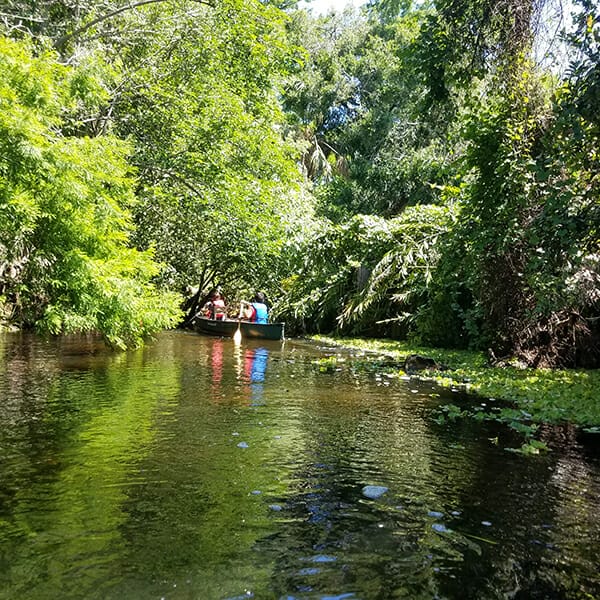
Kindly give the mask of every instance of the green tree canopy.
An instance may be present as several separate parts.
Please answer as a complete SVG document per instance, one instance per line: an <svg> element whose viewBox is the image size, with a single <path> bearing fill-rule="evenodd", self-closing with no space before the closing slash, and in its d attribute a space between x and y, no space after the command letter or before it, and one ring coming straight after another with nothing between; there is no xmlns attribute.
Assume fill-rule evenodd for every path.
<svg viewBox="0 0 600 600"><path fill-rule="evenodd" d="M0 296L5 318L24 327L37 327L53 333L77 331L101 331L112 344L122 347L140 342L143 337L161 328L173 325L178 316L176 296L157 290L149 281L158 271L150 252L140 252L130 247L128 241L132 226L129 210L134 202L134 180L128 162L129 145L111 136L94 138L69 136L61 129L97 89L97 83L83 71L59 64L55 55L48 53L35 57L27 44L0 38L0 232Z"/></svg>
<svg viewBox="0 0 600 600"><path fill-rule="evenodd" d="M259 3L225 0L212 6L190 2L179 5L150 5L133 13L120 38L110 50L122 65L122 77L114 87L107 115L119 137L131 140L134 148L131 159L138 171L135 242L141 248L154 247L158 258L167 266L162 276L174 287L194 286L205 290L219 283L237 294L258 286L275 291L282 245L311 207L299 205L300 179L296 163L297 149L287 137L279 104L279 82L298 54L286 41L284 25L285 15L279 9ZM151 39L143 33L153 31Z"/></svg>

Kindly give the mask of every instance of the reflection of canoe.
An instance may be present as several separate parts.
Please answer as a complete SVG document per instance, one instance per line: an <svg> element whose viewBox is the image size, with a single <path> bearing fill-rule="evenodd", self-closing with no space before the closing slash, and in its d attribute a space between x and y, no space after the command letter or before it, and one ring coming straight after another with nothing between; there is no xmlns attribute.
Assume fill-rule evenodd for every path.
<svg viewBox="0 0 600 600"><path fill-rule="evenodd" d="M225 337L233 337L239 326L241 331L242 337L278 340L284 338L284 323L275 323L261 324L244 321L239 321L235 319L217 320L211 319L204 317L196 317L192 323L193 328L197 331L201 333Z"/></svg>

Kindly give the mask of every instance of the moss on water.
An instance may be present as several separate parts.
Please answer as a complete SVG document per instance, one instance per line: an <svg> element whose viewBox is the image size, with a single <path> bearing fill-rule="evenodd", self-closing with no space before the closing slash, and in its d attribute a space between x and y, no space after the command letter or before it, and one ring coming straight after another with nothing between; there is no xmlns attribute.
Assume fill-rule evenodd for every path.
<svg viewBox="0 0 600 600"><path fill-rule="evenodd" d="M484 354L480 352L452 350L414 346L405 342L379 339L341 338L321 336L313 336L314 341L382 354L391 357L395 362L402 363L409 354L417 354L428 357L447 366L450 370L421 372L417 377L434 381L443 387L459 387L468 392L489 398L503 399L511 402L531 415L531 420L540 423L555 423L568 422L586 428L600 428L600 370L571 370L525 369L514 367L490 367Z"/></svg>

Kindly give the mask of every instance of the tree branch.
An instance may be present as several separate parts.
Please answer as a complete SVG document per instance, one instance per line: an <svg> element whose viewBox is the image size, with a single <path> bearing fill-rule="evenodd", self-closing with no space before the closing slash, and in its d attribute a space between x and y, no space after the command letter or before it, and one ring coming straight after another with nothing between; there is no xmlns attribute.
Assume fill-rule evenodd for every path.
<svg viewBox="0 0 600 600"><path fill-rule="evenodd" d="M137 8L144 5L168 1L169 0L139 0L138 2L130 3L111 12L100 16L94 19L85 25L68 34L61 36L55 43L55 48L59 51L63 49L66 43L73 38L77 37L95 25L111 18L123 12ZM195 2L215 8L215 4L213 2L205 0L194 0Z"/></svg>
<svg viewBox="0 0 600 600"><path fill-rule="evenodd" d="M171 170L167 169L163 169L156 165L148 167L140 163L135 163L135 166L140 169L146 168L150 171L157 171L180 183L195 195L202 199L203 196L202 192L198 189L191 183Z"/></svg>

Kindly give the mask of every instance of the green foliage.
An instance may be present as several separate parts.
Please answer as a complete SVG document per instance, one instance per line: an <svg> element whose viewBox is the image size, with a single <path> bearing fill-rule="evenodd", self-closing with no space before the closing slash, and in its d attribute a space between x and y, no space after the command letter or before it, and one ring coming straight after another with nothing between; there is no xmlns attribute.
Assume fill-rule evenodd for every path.
<svg viewBox="0 0 600 600"><path fill-rule="evenodd" d="M129 6L116 2L90 3L75 12L70 5L29 6L28 0L11 0L9 14L32 14L35 34L50 36L65 57L78 64L79 92L87 93L98 76L85 81L86 71L103 77L102 104L85 97L70 118L70 133L98 135L109 130L131 144L130 163L136 166L137 181L133 241L140 249L152 248L164 266L159 279L179 291L189 286L208 288L220 282L238 293L258 286L274 292L278 289L279 269L283 267L282 244L304 227L299 222L310 209L300 204L295 145L285 138L278 85L282 76L297 59L297 51L287 43L284 26L285 15L270 2L232 0L171 3L158 0ZM96 51L102 53L103 61L89 61ZM47 44L41 36L37 43Z"/></svg>
<svg viewBox="0 0 600 600"><path fill-rule="evenodd" d="M413 4L412 0L370 0L367 4L367 8L370 12L372 14L383 22L388 22L394 20L399 14L408 12L411 8ZM429 4L428 1L422 4Z"/></svg>
<svg viewBox="0 0 600 600"><path fill-rule="evenodd" d="M75 5L71 3L59 1L51 2L38 2L34 0L4 0L2 7L3 24L13 37L27 38L31 36L37 36L58 37L68 28L74 25L94 11L95 5L99 4L92 0L83 4Z"/></svg>
<svg viewBox="0 0 600 600"><path fill-rule="evenodd" d="M274 309L278 317L286 320L293 329L315 331L327 331L334 327L341 308L357 288L357 273L361 265L373 262L374 258L391 239L385 220L358 216L342 227L324 221L298 252L303 261L298 265L296 274L284 282L285 297Z"/></svg>
<svg viewBox="0 0 600 600"><path fill-rule="evenodd" d="M459 418L462 418L468 414L466 411L461 410L457 405L452 404L448 404L442 406L437 414L433 419L436 423L441 425L446 423L448 420L453 421Z"/></svg>
<svg viewBox="0 0 600 600"><path fill-rule="evenodd" d="M133 30L127 37L128 44L118 49L126 70L112 111L117 133L134 141L133 161L138 169L140 201L134 209L136 225L135 243L141 248L154 247L158 258L167 266L162 277L172 286L180 290L189 285L207 289L217 284L237 293L260 287L272 293L277 290L283 244L298 226L301 212L310 214L310 207L301 207L294 145L285 139L280 124L283 120L277 97L277 83L294 56L285 39L282 12L256 2L228 1L186 12L150 8L135 17L156 32L151 40Z"/></svg>
<svg viewBox="0 0 600 600"><path fill-rule="evenodd" d="M579 52L562 85L530 63L534 24L544 6L521 0L512 0L499 6L486 0L473 0L465 3L443 2L413 10L394 2L373 2L370 7L374 19L343 16L301 21L309 57L286 97L286 103L308 136L308 174L318 185L319 212L342 226L358 213L392 216L415 204L459 205L460 218L437 243L424 278L407 276L415 254L402 243L385 248L386 261L364 263L374 275L370 291L352 290L351 275L356 252L348 252L349 260L340 268L323 266L323 286L301 269L302 284L293 286L293 295L304 286L304 317L311 314L318 330L336 324L343 331L366 331L376 323L407 317L412 325L393 334L411 334L424 343L490 349L497 358L513 356L530 365L596 365L598 360L599 263L598 158L598 46L595 6L583 0L572 42ZM331 310L313 309L308 289L312 289ZM345 305L334 321L333 298ZM389 298L382 310L378 303L382 296ZM430 256L426 243L421 255Z"/></svg>
<svg viewBox="0 0 600 600"><path fill-rule="evenodd" d="M418 3L377 0L364 11L317 18L293 9L295 2L223 1L146 2L136 6L102 1L79 7L60 1L51 4L9 0L2 18L15 38L34 32L39 59L16 47L3 53L1 137L0 294L6 316L25 325L42 324L51 331L100 327L120 345L158 327L149 278L179 290L191 286L205 290L220 283L231 298L262 287L272 299L285 295L274 310L293 329L410 337L416 342L463 348L488 348L496 360L538 366L597 365L600 355L600 251L598 183L600 141L597 7L588 0L577 0L576 28L569 40L576 53L562 82L531 64L534 23L544 5L527 0ZM66 68L44 51L51 41L73 68ZM146 306L154 306L142 319L134 318ZM164 266L157 272L153 256Z"/></svg>
<svg viewBox="0 0 600 600"><path fill-rule="evenodd" d="M505 448L506 451L512 452L523 455L527 456L536 455L540 454L540 451L548 452L549 449L546 443L539 440L531 439L526 442L519 448Z"/></svg>
<svg viewBox="0 0 600 600"><path fill-rule="evenodd" d="M447 207L427 206L414 207L405 210L402 216L388 222L392 237L392 241L382 256L378 256L365 284L350 300L339 317L340 325L344 325L359 322L380 304L389 315L395 307L397 316L388 318L388 322L412 322L416 309L425 299L440 256L438 250L440 239L450 232L458 216L456 208L451 205Z"/></svg>
<svg viewBox="0 0 600 600"><path fill-rule="evenodd" d="M317 359L314 363L318 368L320 372L325 373L331 373L336 371L338 367L338 363L342 360L334 356Z"/></svg>
<svg viewBox="0 0 600 600"><path fill-rule="evenodd" d="M296 277L288 281L286 298L276 308L277 314L291 324L309 331L326 331L335 326L341 333L376 331L382 332L387 328L409 322L425 296L439 257L437 250L439 239L447 234L456 218L454 208L432 207L412 207L396 219L389 220L366 216L357 216L342 226L330 224L316 234L303 251L304 260Z"/></svg>
<svg viewBox="0 0 600 600"><path fill-rule="evenodd" d="M598 135L597 119L587 107L589 89L594 89L594 69L587 57L581 56L564 83L556 89L556 80L543 75L504 39L499 28L496 74L485 83L480 101L470 103L462 133L469 142L464 162L461 190L462 219L440 250L442 257L427 300L416 318L419 339L430 344L489 347L497 357L515 355L529 365L597 365L598 275L598 191L596 183ZM450 28L458 26L467 14L449 16L442 5L436 19ZM587 30L588 17L581 19L579 44L595 52L586 42L593 36Z"/></svg>
<svg viewBox="0 0 600 600"><path fill-rule="evenodd" d="M384 25L377 20L367 21L364 17L345 14L314 20L298 15L292 25L292 32L308 50L309 56L286 87L285 104L292 123L306 141L303 163L307 176L318 185L321 214L339 222L358 214L375 214L388 217L397 215L405 206L439 201L438 187L449 182L454 175L454 156L450 148L452 116L432 113L421 103L425 90L421 66L414 59L414 51L427 10L420 8Z"/></svg>
<svg viewBox="0 0 600 600"><path fill-rule="evenodd" d="M122 347L139 343L143 337L161 328L173 325L178 315L176 296L159 292L148 282L158 271L150 253L142 253L127 247L132 224L128 210L133 202L133 180L127 163L128 145L111 136L78 138L65 135L61 129L65 107L75 106L86 97L93 97L95 85L81 93L84 82L92 80L73 69L59 64L54 55L48 53L35 59L27 45L0 38L0 139L3 145L0 162L0 292L4 298L4 314L10 321L25 327L35 327L52 333L100 330L112 344Z"/></svg>

